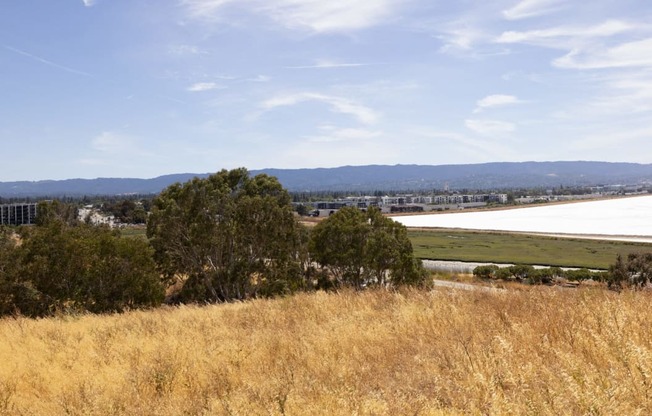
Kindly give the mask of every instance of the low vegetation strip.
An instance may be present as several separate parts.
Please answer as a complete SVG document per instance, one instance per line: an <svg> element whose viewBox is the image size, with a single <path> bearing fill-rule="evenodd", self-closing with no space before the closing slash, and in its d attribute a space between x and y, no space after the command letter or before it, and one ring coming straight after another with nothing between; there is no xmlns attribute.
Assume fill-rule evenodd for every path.
<svg viewBox="0 0 652 416"><path fill-rule="evenodd" d="M625 257L630 253L652 251L652 244L631 242L615 241L591 240L518 234L472 231L408 229L408 234L413 246L415 255L422 259L450 260L491 263L514 263L566 267L582 267L607 269L615 260L618 255Z"/></svg>
<svg viewBox="0 0 652 416"><path fill-rule="evenodd" d="M502 292L465 291L443 288L430 292L414 290L299 294L293 297L208 306L182 306L112 315L85 315L43 319L5 318L0 321L0 414L180 415L221 414L435 415L440 414L652 414L652 347L650 293L640 292L617 293L600 290L563 290L536 287Z"/></svg>

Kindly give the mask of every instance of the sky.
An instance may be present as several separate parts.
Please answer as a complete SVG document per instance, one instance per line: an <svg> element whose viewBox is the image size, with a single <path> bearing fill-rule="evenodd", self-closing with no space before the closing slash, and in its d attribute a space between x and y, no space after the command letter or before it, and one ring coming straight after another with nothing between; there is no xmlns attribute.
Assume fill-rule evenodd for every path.
<svg viewBox="0 0 652 416"><path fill-rule="evenodd" d="M652 1L643 0L212 0L2 0L0 16L0 181L111 177L150 178L171 173L205 173L234 168L306 168L377 164L456 164L513 161L583 160L652 163Z"/></svg>

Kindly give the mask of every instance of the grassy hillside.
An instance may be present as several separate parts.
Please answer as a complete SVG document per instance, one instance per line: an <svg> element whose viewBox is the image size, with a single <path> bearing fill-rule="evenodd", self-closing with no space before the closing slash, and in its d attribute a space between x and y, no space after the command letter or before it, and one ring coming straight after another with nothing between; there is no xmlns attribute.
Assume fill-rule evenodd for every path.
<svg viewBox="0 0 652 416"><path fill-rule="evenodd" d="M548 237L531 235L475 231L443 230L417 230L409 229L409 236L417 257L428 259L508 263L537 264L555 266L599 268L607 268L614 263L618 254L625 256L633 252L652 252L652 244L612 241Z"/></svg>
<svg viewBox="0 0 652 416"><path fill-rule="evenodd" d="M652 344L650 294L534 288L525 290L496 292L469 291L332 293L301 294L294 297L215 306L169 308L111 316L85 316L38 320L0 319L0 414L169 415L329 414L334 415L545 414L652 414Z"/></svg>

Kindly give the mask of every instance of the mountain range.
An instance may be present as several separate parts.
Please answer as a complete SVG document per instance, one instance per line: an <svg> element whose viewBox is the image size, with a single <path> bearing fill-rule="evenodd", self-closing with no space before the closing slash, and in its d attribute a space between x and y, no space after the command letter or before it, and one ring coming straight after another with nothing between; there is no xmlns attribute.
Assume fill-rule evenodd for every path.
<svg viewBox="0 0 652 416"><path fill-rule="evenodd" d="M253 175L263 173L277 177L286 189L293 192L330 191L389 191L443 189L446 185L451 189L492 189L633 184L652 182L652 164L622 163L579 161L563 161L559 162L502 162L478 164L438 165L376 165L305 169L266 169L249 171ZM187 173L166 175L150 179L120 178L78 179L5 182L0 182L0 198L77 196L92 195L153 194L176 182L184 182L194 177L207 177L208 173L198 174Z"/></svg>

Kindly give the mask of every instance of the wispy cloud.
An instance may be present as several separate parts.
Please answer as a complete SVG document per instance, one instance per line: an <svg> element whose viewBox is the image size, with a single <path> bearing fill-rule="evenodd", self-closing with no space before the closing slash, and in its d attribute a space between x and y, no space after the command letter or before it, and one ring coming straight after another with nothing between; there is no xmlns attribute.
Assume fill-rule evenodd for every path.
<svg viewBox="0 0 652 416"><path fill-rule="evenodd" d="M466 119L465 122L466 127L471 130L482 135L498 135L510 133L516 130L516 125L512 123L503 121L483 119Z"/></svg>
<svg viewBox="0 0 652 416"><path fill-rule="evenodd" d="M484 138L478 139L469 137L463 134L457 132L449 131L434 130L430 127L418 127L407 132L410 134L427 138L429 142L443 143L447 146L454 144L453 148L457 149L458 154L463 155L459 163L464 163L471 158L480 161L490 161L510 159L515 157L513 149L500 140L496 141L488 140Z"/></svg>
<svg viewBox="0 0 652 416"><path fill-rule="evenodd" d="M317 33L340 32L363 29L377 25L392 17L394 13L406 0L377 0L372 2L368 1L332 0L327 1L319 0L203 0L182 0L181 3L185 8L190 17L198 19L215 20L220 20L228 7L244 9L250 13L269 17L274 21L283 26L292 29L307 29Z"/></svg>
<svg viewBox="0 0 652 416"><path fill-rule="evenodd" d="M459 21L446 25L439 29L439 33L436 37L442 41L443 45L440 49L440 51L445 53L464 52L469 51L477 43L487 38L487 34L484 31L480 29L479 25L473 22L464 22Z"/></svg>
<svg viewBox="0 0 652 416"><path fill-rule="evenodd" d="M596 25L584 26L561 26L538 30L524 31L510 31L504 32L495 39L496 43L511 44L528 44L553 49L565 50L567 53L552 60L552 65L558 68L583 70L590 69L650 67L652 63L652 55L648 54L652 47L652 39L649 35L652 31L652 25L612 19ZM630 38L629 42L622 40L627 34ZM638 37L631 40L633 34ZM641 38L642 34L648 37Z"/></svg>
<svg viewBox="0 0 652 416"><path fill-rule="evenodd" d="M205 50L195 45L178 44L180 45L172 45L168 48L168 52L173 55L208 55L208 51Z"/></svg>
<svg viewBox="0 0 652 416"><path fill-rule="evenodd" d="M342 141L334 145L329 142L318 142L306 140L301 142L294 143L289 147L278 151L274 158L275 165L279 167L297 167L297 163L305 167L320 167L392 163L396 156L397 148L379 144L374 140L356 140ZM262 161L263 165L269 162Z"/></svg>
<svg viewBox="0 0 652 416"><path fill-rule="evenodd" d="M647 126L634 129L620 129L617 131L612 131L590 134L586 135L582 138L571 142L568 146L575 151L591 151L597 149L604 148L631 154L631 147L638 143L648 142L652 134L652 127ZM642 155L645 162L649 163L648 155Z"/></svg>
<svg viewBox="0 0 652 416"><path fill-rule="evenodd" d="M198 82L200 83L195 83L188 87L186 91L195 92L200 92L207 91L224 88L224 87L217 84L218 83L210 82Z"/></svg>
<svg viewBox="0 0 652 416"><path fill-rule="evenodd" d="M98 0L82 0L83 4L87 7L91 7L95 5L97 1Z"/></svg>
<svg viewBox="0 0 652 416"><path fill-rule="evenodd" d="M630 73L628 77L624 79L622 78L610 81L607 85L615 92L610 96L597 100L595 104L602 107L611 108L615 105L627 112L631 112L635 113L652 111L652 74L643 70L640 74Z"/></svg>
<svg viewBox="0 0 652 416"><path fill-rule="evenodd" d="M443 43L439 50L442 53L474 59L483 59L489 57L509 54L509 50L500 44L486 41L494 37L493 32L488 26L485 17L478 12L477 14L470 14L451 21L437 22L426 25L425 27L421 26L419 30L428 32L432 31L434 26L436 33L432 35Z"/></svg>
<svg viewBox="0 0 652 416"><path fill-rule="evenodd" d="M125 135L106 131L91 140L91 147L95 150L105 154L115 154L131 152L135 149L135 139Z"/></svg>
<svg viewBox="0 0 652 416"><path fill-rule="evenodd" d="M13 47L4 45L4 48L15 53L29 58L51 67L71 73L87 77L94 77L89 73L72 68L59 64L41 57Z"/></svg>
<svg viewBox="0 0 652 416"><path fill-rule="evenodd" d="M146 146L142 138L120 132L112 131L105 131L90 140L88 145L89 153L83 157L76 160L77 163L88 167L104 167L103 171L105 175L111 176L131 174L127 172L135 172L140 170L139 165L145 165L157 163L160 164L160 156L155 153L160 150L160 142L156 147Z"/></svg>
<svg viewBox="0 0 652 416"><path fill-rule="evenodd" d="M522 0L510 8L503 11L503 16L509 20L516 20L534 17L552 13L560 10L564 8L564 0Z"/></svg>
<svg viewBox="0 0 652 416"><path fill-rule="evenodd" d="M354 117L364 124L374 124L379 118L379 114L371 108L365 106L345 98L314 93L299 93L297 94L281 95L268 100L262 103L261 107L265 110L271 110L278 107L295 105L307 101L316 101L324 103L330 106L332 112L350 115Z"/></svg>
<svg viewBox="0 0 652 416"><path fill-rule="evenodd" d="M566 118L587 120L587 124L592 124L610 118L616 117L623 123L633 127L640 124L632 121L628 118L634 117L638 114L644 117L641 113L652 113L652 73L643 68L637 71L627 70L610 71L609 75L598 78L595 82L598 87L596 94L587 102L570 109L566 114Z"/></svg>
<svg viewBox="0 0 652 416"><path fill-rule="evenodd" d="M378 137L382 135L382 131L373 131L365 129L348 128L338 129L331 126L321 128L325 132L322 134L308 137L308 140L312 142L335 142L350 141L367 140Z"/></svg>
<svg viewBox="0 0 652 416"><path fill-rule="evenodd" d="M558 58L553 61L553 65L560 68L581 69L594 69L615 68L638 67L648 67L652 66L652 56L650 52L652 49L652 38L625 43L611 47L601 47L582 50L583 49L574 49L565 56Z"/></svg>
<svg viewBox="0 0 652 416"><path fill-rule="evenodd" d="M221 8L234 2L234 0L180 0L181 5L185 7L190 16L196 18L214 18Z"/></svg>
<svg viewBox="0 0 652 416"><path fill-rule="evenodd" d="M367 66L380 65L376 63L342 63L333 61L325 60L318 60L315 64L311 65L297 66L286 66L285 69L326 69L343 68L362 67Z"/></svg>
<svg viewBox="0 0 652 416"><path fill-rule="evenodd" d="M511 31L503 32L496 40L497 43L522 43L548 47L558 49L566 49L588 44L597 38L609 37L638 29L639 25L617 20L609 20L597 25L587 26L560 26L546 29L526 31Z"/></svg>
<svg viewBox="0 0 652 416"><path fill-rule="evenodd" d="M257 75L257 76L250 78L245 79L245 81L252 82L258 82L262 83L271 81L272 78L268 76L264 75Z"/></svg>
<svg viewBox="0 0 652 416"><path fill-rule="evenodd" d="M516 97L512 95L495 94L484 97L476 102L476 107L474 113L480 112L485 109L490 108L518 104L523 102Z"/></svg>
<svg viewBox="0 0 652 416"><path fill-rule="evenodd" d="M266 0L266 10L277 21L287 27L292 28L307 27L316 32L333 32L364 29L378 24L390 17L392 12L401 2L396 0L377 0L373 2L364 1L336 0L325 1L321 0L308 0L300 2L293 0L284 0L275 2Z"/></svg>

